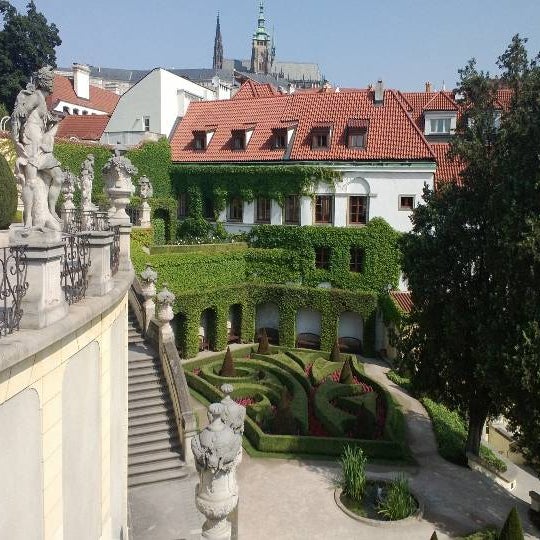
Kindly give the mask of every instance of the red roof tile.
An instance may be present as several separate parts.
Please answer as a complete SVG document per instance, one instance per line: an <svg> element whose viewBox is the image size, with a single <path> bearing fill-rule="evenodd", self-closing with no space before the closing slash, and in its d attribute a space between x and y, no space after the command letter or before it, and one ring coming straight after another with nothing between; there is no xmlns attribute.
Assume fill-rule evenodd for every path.
<svg viewBox="0 0 540 540"><path fill-rule="evenodd" d="M191 103L185 117L178 125L171 139L172 155L174 162L217 162L282 161L285 155L285 149L274 149L272 143L272 129L292 123L298 124L290 156L291 160L308 161L428 160L433 161L435 157L421 132L411 119L401 100L394 91L386 90L383 105L377 107L373 102L373 92L369 90L359 90L355 92L335 93L300 93L263 98ZM366 148L347 148L347 125L350 120L360 118L369 122ZM311 149L311 133L314 126L321 123L332 124L332 139L329 149ZM247 124L257 124L246 150L233 150L231 143L231 132ZM209 123L217 125L216 131L206 151L195 151L192 132L203 129Z"/></svg>
<svg viewBox="0 0 540 540"><path fill-rule="evenodd" d="M455 101L451 92L439 91L423 106L423 111L457 111L458 107Z"/></svg>
<svg viewBox="0 0 540 540"><path fill-rule="evenodd" d="M450 159L447 155L450 146L449 143L434 143L430 145L437 158L437 167L434 178L435 186L439 186L442 184L449 182L456 182L461 185L460 173L463 169L463 165L455 159Z"/></svg>
<svg viewBox="0 0 540 540"><path fill-rule="evenodd" d="M53 93L47 99L47 103L49 107L53 107L60 101L64 101L68 103L97 110L109 114L113 112L120 97L113 92L90 85L89 93L90 99L83 99L78 97L75 93L72 80L63 76L55 75Z"/></svg>
<svg viewBox="0 0 540 540"><path fill-rule="evenodd" d="M390 295L393 300L402 312L407 313L407 314L411 312L413 306L411 292L391 291Z"/></svg>
<svg viewBox="0 0 540 540"><path fill-rule="evenodd" d="M233 97L232 99L248 99L268 97L279 95L279 93L271 84L267 83L265 84L256 82L248 79L242 85L238 91Z"/></svg>
<svg viewBox="0 0 540 540"><path fill-rule="evenodd" d="M58 134L58 138L68 138L75 137L82 140L99 141L106 127L109 120L109 115L68 115L63 119L59 125Z"/></svg>

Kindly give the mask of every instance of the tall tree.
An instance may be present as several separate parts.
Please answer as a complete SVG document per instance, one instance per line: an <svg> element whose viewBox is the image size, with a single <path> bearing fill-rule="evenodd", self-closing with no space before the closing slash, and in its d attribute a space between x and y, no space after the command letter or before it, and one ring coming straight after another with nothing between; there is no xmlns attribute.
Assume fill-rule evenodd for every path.
<svg viewBox="0 0 540 540"><path fill-rule="evenodd" d="M403 268L409 280L414 303L410 329L399 344L403 359L412 373L413 385L463 413L468 419L467 450L478 455L483 424L488 416L513 411L526 367L516 352L524 341L524 329L539 318L540 268L533 249L528 247L540 214L539 177L540 135L537 130L540 114L530 115L540 103L538 89L530 80L538 77L538 63L528 61L524 42L517 35L499 61L503 74L500 80L478 70L473 59L460 72L459 92L463 97L462 112L450 152L464 164L459 182L440 187L436 192L425 189L425 205L419 206L413 215L413 231L402 238ZM513 93L510 109L501 113L496 91L503 86Z"/></svg>
<svg viewBox="0 0 540 540"><path fill-rule="evenodd" d="M32 73L42 66L47 64L54 67L56 63L56 57L55 48L61 44L58 29L55 24L49 24L44 15L37 11L34 1L28 2L26 14L21 14L6 0L0 0L0 16L3 26L0 32L0 103L3 103L8 110L12 110L17 94L27 83Z"/></svg>

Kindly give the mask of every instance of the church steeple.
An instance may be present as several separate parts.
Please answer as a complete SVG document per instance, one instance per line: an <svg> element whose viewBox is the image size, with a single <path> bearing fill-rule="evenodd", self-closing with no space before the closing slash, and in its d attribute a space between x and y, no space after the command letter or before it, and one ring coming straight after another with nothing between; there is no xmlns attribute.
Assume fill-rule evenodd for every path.
<svg viewBox="0 0 540 540"><path fill-rule="evenodd" d="M219 13L218 11L217 17L216 30L214 47L213 64L213 69L223 69L223 47L221 31L220 26L220 22Z"/></svg>
<svg viewBox="0 0 540 540"><path fill-rule="evenodd" d="M260 0L259 7L259 12L257 29L253 36L252 47L251 72L268 74L271 70L271 40L270 36L266 30L265 25L264 5L263 0Z"/></svg>

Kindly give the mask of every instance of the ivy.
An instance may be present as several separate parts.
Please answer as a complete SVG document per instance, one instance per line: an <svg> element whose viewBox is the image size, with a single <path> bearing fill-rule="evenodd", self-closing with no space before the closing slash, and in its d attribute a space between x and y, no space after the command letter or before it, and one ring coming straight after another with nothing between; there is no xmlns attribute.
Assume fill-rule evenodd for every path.
<svg viewBox="0 0 540 540"><path fill-rule="evenodd" d="M329 168L295 165L290 166L280 165L207 165L177 164L172 167L171 174L172 190L177 195L186 193L188 204L188 217L196 218L202 216L204 202L217 214L225 209L229 198L238 196L247 201L253 201L256 197L263 196L277 201L282 205L287 195L312 195L314 186L320 181L334 187L340 176L339 172Z"/></svg>

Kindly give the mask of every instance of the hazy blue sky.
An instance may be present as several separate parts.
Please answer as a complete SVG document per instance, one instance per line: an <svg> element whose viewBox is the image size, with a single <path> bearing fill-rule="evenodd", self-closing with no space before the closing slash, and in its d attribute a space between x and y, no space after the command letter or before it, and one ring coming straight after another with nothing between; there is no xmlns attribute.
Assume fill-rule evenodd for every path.
<svg viewBox="0 0 540 540"><path fill-rule="evenodd" d="M528 48L532 56L540 51L540 0L311 0L265 0L267 28L275 27L278 59L317 62L328 79L339 86L363 87L381 77L387 86L408 90L422 89L424 81L429 80L438 88L445 80L447 87L454 87L458 70L474 55L482 68L496 72L495 61L516 32L529 38ZM84 0L35 0L38 9L59 27L63 43L58 51L58 65L67 66L76 61L98 66L131 68L174 67L178 68L211 67L216 12L220 10L225 58L250 58L251 36L256 26L258 0ZM10 0L16 7L23 8L27 0Z"/></svg>

